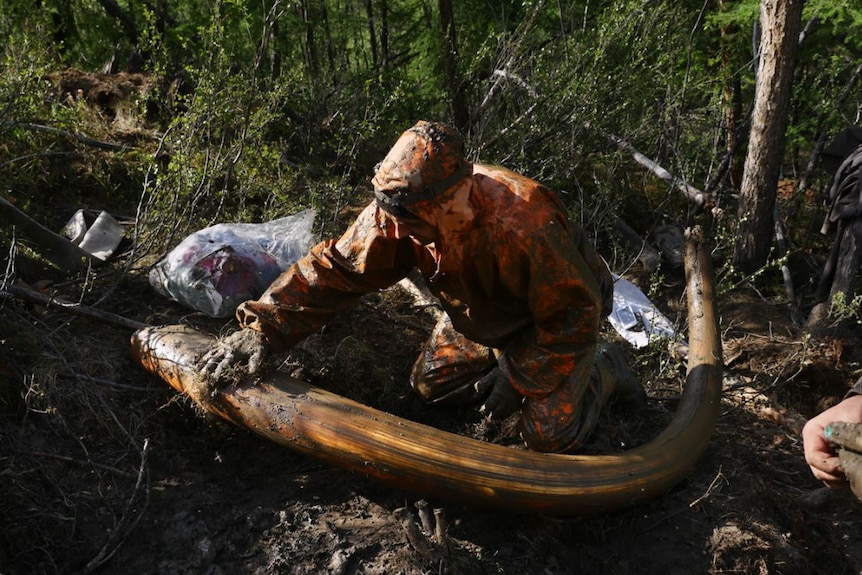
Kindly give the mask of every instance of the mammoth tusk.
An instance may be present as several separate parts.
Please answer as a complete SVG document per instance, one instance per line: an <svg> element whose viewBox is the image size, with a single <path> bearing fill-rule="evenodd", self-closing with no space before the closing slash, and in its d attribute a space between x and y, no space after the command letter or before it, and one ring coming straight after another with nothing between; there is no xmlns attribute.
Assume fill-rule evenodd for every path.
<svg viewBox="0 0 862 575"><path fill-rule="evenodd" d="M669 425L649 443L622 453L605 455L571 455L539 453L487 443L406 420L275 372L254 386L231 386L201 399L201 377L194 364L210 346L214 339L186 326L151 327L140 330L132 336L132 355L146 369L159 376L176 389L191 396L205 410L285 446L410 491L512 510L558 514L585 514L609 511L661 496L684 478L708 446L719 413L722 381L722 355L713 300L712 264L699 231L687 232L685 262L687 281L689 332L689 358L685 385L676 411Z"/></svg>

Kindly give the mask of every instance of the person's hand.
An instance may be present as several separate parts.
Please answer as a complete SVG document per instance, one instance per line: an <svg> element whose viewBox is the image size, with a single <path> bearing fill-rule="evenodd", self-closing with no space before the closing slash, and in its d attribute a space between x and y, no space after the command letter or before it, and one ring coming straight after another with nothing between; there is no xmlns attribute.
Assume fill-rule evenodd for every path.
<svg viewBox="0 0 862 575"><path fill-rule="evenodd" d="M225 383L229 375L236 369L241 369L252 376L258 373L264 358L269 352L267 341L261 332L251 329L241 329L217 341L208 352L203 355L198 364L201 373L208 379L217 383Z"/></svg>
<svg viewBox="0 0 862 575"><path fill-rule="evenodd" d="M834 487L846 485L847 481L835 448L824 438L824 431L827 425L834 422L862 423L862 395L855 395L824 411L807 422L802 431L805 458L815 478L823 482L830 487Z"/></svg>
<svg viewBox="0 0 862 575"><path fill-rule="evenodd" d="M476 382L475 387L477 391L481 392L490 388L490 392L484 403L480 408L480 412L484 414L491 420L499 421L508 417L519 410L523 401L523 397L512 385L505 373L498 367L494 367L491 371Z"/></svg>

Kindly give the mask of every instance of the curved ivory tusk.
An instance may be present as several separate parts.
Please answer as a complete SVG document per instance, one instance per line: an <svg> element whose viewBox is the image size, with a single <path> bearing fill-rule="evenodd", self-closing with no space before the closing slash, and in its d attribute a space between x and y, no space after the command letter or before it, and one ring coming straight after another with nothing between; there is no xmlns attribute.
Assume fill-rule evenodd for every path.
<svg viewBox="0 0 862 575"><path fill-rule="evenodd" d="M560 455L513 449L468 438L393 416L276 372L255 386L230 386L210 397L200 398L201 380L194 363L212 345L212 338L183 325L140 329L132 338L132 354L139 363L178 390L189 395L204 409L283 445L407 490L512 510L564 514L586 514L617 509L664 494L688 474L709 443L719 413L722 379L722 355L713 303L712 264L698 232L688 232L686 242L686 264L689 329L689 356L686 382L678 407L668 427L649 443L622 453L607 455Z"/></svg>

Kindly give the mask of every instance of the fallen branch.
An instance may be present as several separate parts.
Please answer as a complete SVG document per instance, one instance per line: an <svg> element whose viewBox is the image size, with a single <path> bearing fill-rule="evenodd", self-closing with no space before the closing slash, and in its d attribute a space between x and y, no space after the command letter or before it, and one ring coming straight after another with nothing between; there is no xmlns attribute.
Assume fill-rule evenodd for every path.
<svg viewBox="0 0 862 575"><path fill-rule="evenodd" d="M630 153L637 162L648 169L655 175L680 191L696 208L701 209L712 199L711 195L691 186L680 178L674 176L661 166L647 157L636 149L626 141L615 135L611 134L607 137L621 149Z"/></svg>
<svg viewBox="0 0 862 575"><path fill-rule="evenodd" d="M46 228L20 210L0 195L0 215L18 227L45 251L42 255L51 262L66 271L78 271L87 268L91 263L102 262L64 237Z"/></svg>
<svg viewBox="0 0 862 575"><path fill-rule="evenodd" d="M111 313L86 306L82 304L74 303L43 294L17 285L8 285L0 290L0 297L16 297L48 307L56 307L73 314L106 322L122 327L136 330L149 326L147 324Z"/></svg>
<svg viewBox="0 0 862 575"><path fill-rule="evenodd" d="M127 146L98 140L85 136L57 128L34 123L25 122L3 121L0 124L7 126L27 129L57 135L76 140L87 145L102 149L116 151L125 151L129 149Z"/></svg>

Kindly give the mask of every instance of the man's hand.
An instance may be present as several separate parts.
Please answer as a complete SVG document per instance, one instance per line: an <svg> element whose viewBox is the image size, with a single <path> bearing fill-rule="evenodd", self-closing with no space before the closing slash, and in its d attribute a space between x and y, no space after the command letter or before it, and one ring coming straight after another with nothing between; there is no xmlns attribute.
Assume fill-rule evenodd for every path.
<svg viewBox="0 0 862 575"><path fill-rule="evenodd" d="M263 360L269 351L267 341L261 332L251 329L241 329L219 340L201 359L198 364L200 370L203 375L212 381L224 383L232 369L239 367L248 373L253 375L259 372Z"/></svg>
<svg viewBox="0 0 862 575"><path fill-rule="evenodd" d="M824 431L827 425L834 422L862 423L862 395L856 395L848 398L836 405L824 411L807 422L802 431L805 458L810 467L814 477L831 487L846 485L847 481L835 448L824 438Z"/></svg>
<svg viewBox="0 0 862 575"><path fill-rule="evenodd" d="M490 388L490 392L484 403L480 408L480 412L484 414L491 420L499 421L508 417L519 410L524 398L511 384L509 379L499 367L494 367L491 371L476 382L475 388L479 393Z"/></svg>

